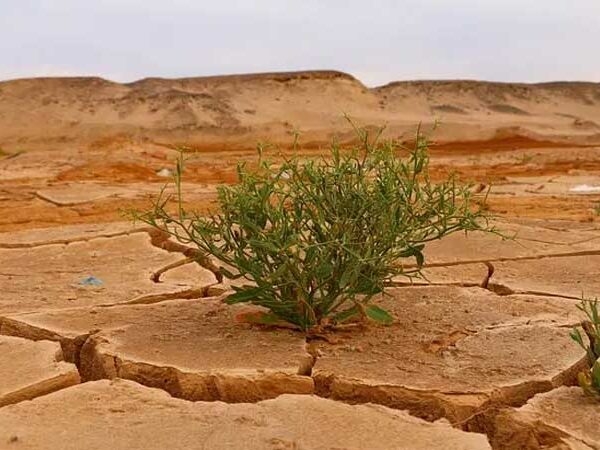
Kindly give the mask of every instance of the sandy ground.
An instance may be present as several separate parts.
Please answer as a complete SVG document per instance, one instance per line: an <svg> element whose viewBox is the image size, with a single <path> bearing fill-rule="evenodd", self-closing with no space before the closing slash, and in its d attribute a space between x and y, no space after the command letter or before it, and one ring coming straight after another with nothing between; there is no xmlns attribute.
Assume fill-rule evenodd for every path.
<svg viewBox="0 0 600 450"><path fill-rule="evenodd" d="M176 80L149 79L126 85L95 79L39 79L0 83L0 433L0 449L160 448L343 449L600 449L600 406L570 387L585 363L582 351L568 338L569 329L581 319L576 306L580 295L600 296L600 87L582 82L529 85L470 82L406 82L370 89L344 73L320 72ZM196 265L175 266L186 249L127 219L127 209L145 208L171 175L179 145L188 149L184 188L188 207L202 212L214 208L217 185L235 182L236 163L255 160L255 141L265 139L281 144L266 151L275 160L289 153L290 132L297 127L303 132L298 153L307 159L324 153L323 146L334 135L347 142L353 139L339 112L345 111L367 126L388 123L387 136L410 142L419 121L426 130L437 116L443 118L431 148L431 176L438 180L451 173L489 193L486 204L498 227L516 239L508 241L490 235L453 236L426 248L426 279L411 284L399 279L389 296L377 300L397 319L392 326L332 334L325 340L310 340L290 330L257 329L238 320L253 309L224 306L227 284L218 284L212 273Z"/></svg>

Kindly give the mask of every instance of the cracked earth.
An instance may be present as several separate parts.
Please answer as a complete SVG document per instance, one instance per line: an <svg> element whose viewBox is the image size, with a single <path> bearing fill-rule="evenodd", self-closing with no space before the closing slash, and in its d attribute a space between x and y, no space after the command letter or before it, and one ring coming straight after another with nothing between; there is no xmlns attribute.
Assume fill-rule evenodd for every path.
<svg viewBox="0 0 600 450"><path fill-rule="evenodd" d="M424 279L396 279L377 301L396 318L392 326L371 325L363 330L341 331L309 339L293 330L257 328L239 319L254 308L223 304L231 285L217 279L210 261L202 266L190 260L195 251L147 228L123 220L118 209L146 206L147 196L158 192L162 183L145 181L133 172L120 181L77 179L67 158L50 162L41 170L27 155L0 162L0 296L0 449L202 448L211 449L600 449L600 405L583 396L574 377L585 365L584 354L569 337L569 330L582 319L576 306L583 293L590 298L600 294L600 223L589 210L599 194L573 194L572 185L599 182L598 172L531 178L510 177L492 188L489 207L496 216L495 226L511 239L485 234L455 235L427 246ZM192 205L203 211L214 200L215 184L197 176L185 187ZM432 164L437 170L472 162L473 155L433 157ZM543 155L548 160L562 152L553 148ZM200 155L197 168L216 155ZM175 156L164 149L160 162Z"/></svg>

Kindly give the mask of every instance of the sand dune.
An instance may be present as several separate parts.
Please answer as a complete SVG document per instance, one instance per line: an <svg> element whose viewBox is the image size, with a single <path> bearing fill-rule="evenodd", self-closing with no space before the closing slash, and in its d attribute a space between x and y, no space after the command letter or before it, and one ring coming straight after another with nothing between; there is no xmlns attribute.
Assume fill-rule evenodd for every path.
<svg viewBox="0 0 600 450"><path fill-rule="evenodd" d="M561 82L534 84L499 83L475 81L402 81L370 89L350 75L332 71L314 71L174 79L148 78L124 85L99 78L38 78L0 82L0 146L8 151L34 147L56 147L70 143L88 146L102 146L117 142L148 142L191 145L201 149L247 149L260 139L286 144L295 128L302 131L304 142L320 145L335 135L350 139L342 114L347 113L363 125L387 125L389 135L405 138L411 137L418 122L427 126L440 119L443 125L435 134L441 142L501 140L519 138L537 141L566 142L574 144L595 144L600 142L600 83Z"/></svg>
<svg viewBox="0 0 600 450"><path fill-rule="evenodd" d="M356 137L343 115L347 112L358 124L372 128L387 123L386 135L404 140L412 140L419 121L427 131L436 120L442 120L433 137L431 175L437 180L455 172L463 180L496 186L488 202L491 212L507 216L597 221L598 194L571 192L572 186L600 184L600 83L567 83L515 84L472 81L404 81L370 89L350 75L339 72L323 71L173 79L148 78L124 85L99 78L40 78L0 82L0 208L11 213L0 216L0 232L70 223L92 223L122 220L121 209L147 207L150 192L158 192L174 165L175 147L186 146L197 151L187 161L185 179L196 186L187 199L201 212L211 208L214 201L216 184L236 182L236 165L241 161L254 161L257 141L269 141L284 147L292 142L294 129L302 131L300 155L311 157L319 154L334 135L344 143ZM277 159L277 151L271 148L268 156ZM557 183L556 176L568 177Z"/></svg>

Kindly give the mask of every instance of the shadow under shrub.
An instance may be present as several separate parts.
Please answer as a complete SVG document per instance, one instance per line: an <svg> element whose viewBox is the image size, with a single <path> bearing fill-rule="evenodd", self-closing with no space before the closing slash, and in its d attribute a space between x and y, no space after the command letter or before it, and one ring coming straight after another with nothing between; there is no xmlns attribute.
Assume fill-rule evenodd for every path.
<svg viewBox="0 0 600 450"><path fill-rule="evenodd" d="M372 303L373 297L382 291L391 278L400 275L417 277L424 262L423 249L427 243L458 231L484 230L489 228L484 211L471 201L470 186L459 185L452 177L442 183L432 183L428 175L428 147L426 139L418 134L413 148L409 150L392 141L379 142L381 131L374 137L361 129L356 129L360 144L343 150L333 142L328 156L317 160L301 160L294 156L277 165L265 160L259 145L258 167L251 170L244 164L238 165L238 184L218 187L219 211L205 217L184 210L181 189L183 159L179 158L175 179L179 214L171 215L164 209L170 199L161 196L150 211L136 215L138 219L173 235L181 242L194 245L220 263L222 275L231 279L241 278L248 281L227 299L229 304L247 302L267 308L269 312L260 318L261 323L287 322L304 331L316 331L345 321L370 318L384 324L393 321L388 313Z"/></svg>

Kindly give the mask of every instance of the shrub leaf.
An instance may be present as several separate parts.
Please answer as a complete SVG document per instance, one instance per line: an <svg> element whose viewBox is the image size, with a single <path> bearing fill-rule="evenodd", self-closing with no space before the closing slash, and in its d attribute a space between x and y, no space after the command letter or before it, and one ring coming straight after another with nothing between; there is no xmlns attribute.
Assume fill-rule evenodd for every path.
<svg viewBox="0 0 600 450"><path fill-rule="evenodd" d="M388 325L392 324L394 320L392 316L388 312L381 308L377 306L373 305L369 305L366 309L366 313L368 317L376 321L376 322Z"/></svg>

